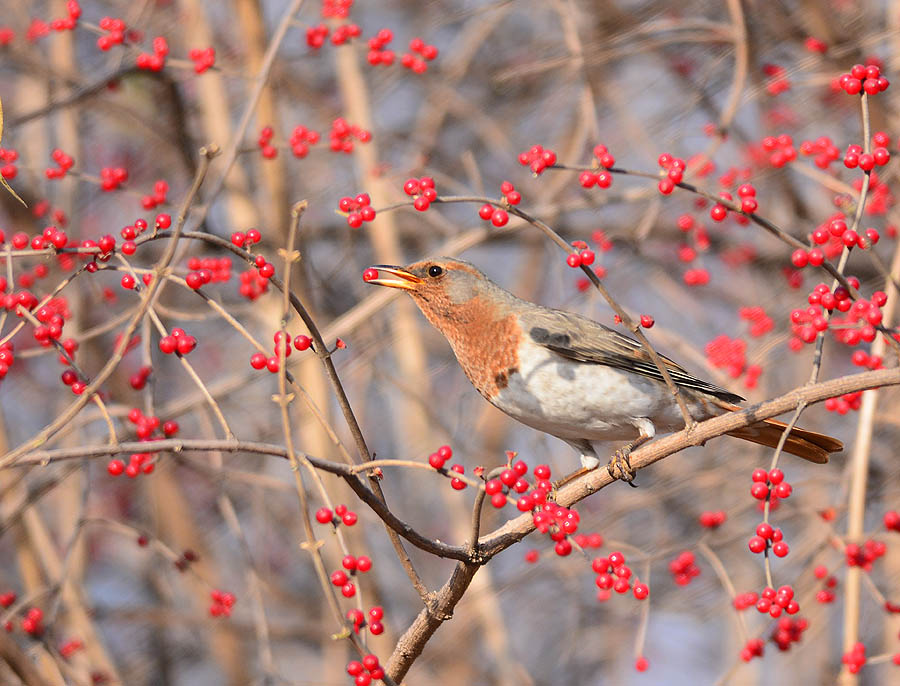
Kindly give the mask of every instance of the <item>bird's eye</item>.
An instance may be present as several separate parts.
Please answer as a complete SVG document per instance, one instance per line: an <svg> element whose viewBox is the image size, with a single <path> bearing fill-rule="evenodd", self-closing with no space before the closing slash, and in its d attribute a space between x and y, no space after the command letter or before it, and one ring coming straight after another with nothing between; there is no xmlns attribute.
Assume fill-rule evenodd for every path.
<svg viewBox="0 0 900 686"><path fill-rule="evenodd" d="M437 265L433 265L428 268L428 272L429 276L434 277L438 277L443 273L443 269Z"/></svg>

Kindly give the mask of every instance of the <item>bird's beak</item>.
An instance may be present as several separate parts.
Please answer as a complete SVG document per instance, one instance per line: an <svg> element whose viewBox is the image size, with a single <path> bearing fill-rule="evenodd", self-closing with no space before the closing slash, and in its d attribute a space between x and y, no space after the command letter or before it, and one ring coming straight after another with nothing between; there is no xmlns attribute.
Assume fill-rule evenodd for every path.
<svg viewBox="0 0 900 686"><path fill-rule="evenodd" d="M414 290L418 284L422 283L425 281L412 273L406 270L396 266L384 265L375 265L366 270L369 274L364 274L364 278L370 274L370 270L375 270L379 275L375 278L366 278L366 283L406 290ZM381 278L380 273L386 273L398 278Z"/></svg>

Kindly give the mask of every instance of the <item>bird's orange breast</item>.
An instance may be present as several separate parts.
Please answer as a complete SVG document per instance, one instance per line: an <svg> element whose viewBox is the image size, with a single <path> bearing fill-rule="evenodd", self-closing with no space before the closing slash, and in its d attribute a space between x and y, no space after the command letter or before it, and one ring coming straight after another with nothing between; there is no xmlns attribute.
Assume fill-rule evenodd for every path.
<svg viewBox="0 0 900 686"><path fill-rule="evenodd" d="M502 389L508 385L510 376L518 371L519 363L518 349L522 339L522 330L514 313L502 313L496 305L480 297L476 297L464 303L454 304L445 309L429 307L427 303L418 303L424 314L444 335L451 345L461 367L475 388L489 401Z"/></svg>

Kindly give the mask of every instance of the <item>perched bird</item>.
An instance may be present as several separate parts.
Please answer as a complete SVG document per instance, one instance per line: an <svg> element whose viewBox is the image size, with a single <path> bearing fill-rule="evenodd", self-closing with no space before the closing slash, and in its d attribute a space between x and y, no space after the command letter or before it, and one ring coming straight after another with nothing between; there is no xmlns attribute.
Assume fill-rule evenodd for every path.
<svg viewBox="0 0 900 686"><path fill-rule="evenodd" d="M521 299L494 283L473 265L461 260L442 257L417 262L405 267L378 265L367 269L363 277L368 283L405 290L430 322L446 337L467 377L482 396L499 409L524 424L562 439L580 452L582 465L589 470L601 462L596 442L628 441L616 454L621 476L633 475L626 459L631 449L660 433L683 429L684 418L660 372L641 345L629 337L578 314L545 307ZM682 394L693 418L699 421L739 409L734 404L744 398L691 375L672 360L661 357L668 373ZM841 442L826 435L794 427L783 450L816 463L826 463L829 454L843 449ZM777 445L786 424L770 419L730 432L732 436L770 447Z"/></svg>

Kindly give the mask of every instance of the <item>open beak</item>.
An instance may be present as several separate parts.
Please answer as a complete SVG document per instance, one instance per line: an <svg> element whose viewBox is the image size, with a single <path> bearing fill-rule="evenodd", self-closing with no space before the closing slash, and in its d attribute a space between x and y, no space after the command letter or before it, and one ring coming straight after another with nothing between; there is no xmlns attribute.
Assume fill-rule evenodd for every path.
<svg viewBox="0 0 900 686"><path fill-rule="evenodd" d="M364 277L367 283L405 290L414 290L418 284L422 284L424 280L412 273L400 267L387 265L375 265L366 270ZM371 269L377 272L377 278L365 278L371 274ZM383 273L387 273L393 278L380 276Z"/></svg>

